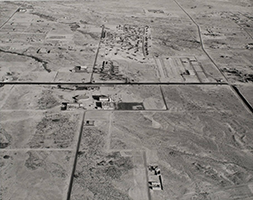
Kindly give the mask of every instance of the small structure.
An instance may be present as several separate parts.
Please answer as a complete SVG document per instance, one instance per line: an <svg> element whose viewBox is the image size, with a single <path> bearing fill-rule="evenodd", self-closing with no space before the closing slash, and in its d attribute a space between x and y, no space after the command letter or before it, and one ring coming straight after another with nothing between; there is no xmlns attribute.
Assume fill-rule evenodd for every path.
<svg viewBox="0 0 253 200"><path fill-rule="evenodd" d="M84 105L79 103L72 103L66 102L62 102L61 109L61 110L74 109L80 109L80 108L84 109Z"/></svg>
<svg viewBox="0 0 253 200"><path fill-rule="evenodd" d="M88 67L86 66L75 66L74 68L74 72L79 73L87 73L88 71ZM71 69L70 71L72 71Z"/></svg>
<svg viewBox="0 0 253 200"><path fill-rule="evenodd" d="M196 74L195 73L193 70L187 70L186 68L185 72L184 72L180 75L188 75L192 76Z"/></svg>
<svg viewBox="0 0 253 200"><path fill-rule="evenodd" d="M93 120L87 120L85 124L85 126L94 126L95 125L95 121Z"/></svg>
<svg viewBox="0 0 253 200"><path fill-rule="evenodd" d="M193 75L191 76L195 75L195 74L194 70L187 70L189 73L189 75Z"/></svg>
<svg viewBox="0 0 253 200"><path fill-rule="evenodd" d="M61 109L62 110L67 110L67 102L62 102Z"/></svg>
<svg viewBox="0 0 253 200"><path fill-rule="evenodd" d="M110 100L108 96L102 95L99 97L99 101L103 102L107 101L108 102Z"/></svg>
<svg viewBox="0 0 253 200"><path fill-rule="evenodd" d="M191 62L197 62L197 59L194 57L190 57L189 60Z"/></svg>
<svg viewBox="0 0 253 200"><path fill-rule="evenodd" d="M133 105L132 108L134 110L144 110L144 109L143 105Z"/></svg>
<svg viewBox="0 0 253 200"><path fill-rule="evenodd" d="M102 103L98 101L99 102L94 103L96 104L96 107L94 108L98 109L102 109Z"/></svg>
<svg viewBox="0 0 253 200"><path fill-rule="evenodd" d="M48 50L45 48L39 48L37 51L37 53L45 54L50 52L50 50Z"/></svg>
<svg viewBox="0 0 253 200"><path fill-rule="evenodd" d="M23 13L27 11L25 8L19 8L18 11L19 12Z"/></svg>
<svg viewBox="0 0 253 200"><path fill-rule="evenodd" d="M148 167L151 172L154 172L154 175L160 175L161 174L160 170L157 165L151 165Z"/></svg>
<svg viewBox="0 0 253 200"><path fill-rule="evenodd" d="M94 100L101 101L109 101L109 97L105 95L92 95L92 97Z"/></svg>
<svg viewBox="0 0 253 200"><path fill-rule="evenodd" d="M3 78L3 82L7 82L12 81L14 80L13 73L11 72L7 72L5 76Z"/></svg>
<svg viewBox="0 0 253 200"><path fill-rule="evenodd" d="M249 43L246 45L246 49L253 49L253 43Z"/></svg>
<svg viewBox="0 0 253 200"><path fill-rule="evenodd" d="M216 79L216 82L222 83L224 81L221 79Z"/></svg>
<svg viewBox="0 0 253 200"><path fill-rule="evenodd" d="M188 63L188 59L187 58L183 58L181 59L182 63Z"/></svg>
<svg viewBox="0 0 253 200"><path fill-rule="evenodd" d="M159 182L155 181L151 181L147 182L149 183L149 188L153 190L161 190L161 184Z"/></svg>

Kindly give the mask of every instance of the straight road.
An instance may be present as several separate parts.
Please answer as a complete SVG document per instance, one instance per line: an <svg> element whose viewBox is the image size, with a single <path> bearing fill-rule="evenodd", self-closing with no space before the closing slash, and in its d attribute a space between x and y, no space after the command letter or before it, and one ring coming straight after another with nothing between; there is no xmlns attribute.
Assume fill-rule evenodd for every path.
<svg viewBox="0 0 253 200"><path fill-rule="evenodd" d="M98 46L95 57L92 70L90 81L91 84L93 81L94 68L95 68L97 61L97 59L100 47L102 38L103 38L104 31L104 27L106 26L102 25L102 29L100 38Z"/></svg>

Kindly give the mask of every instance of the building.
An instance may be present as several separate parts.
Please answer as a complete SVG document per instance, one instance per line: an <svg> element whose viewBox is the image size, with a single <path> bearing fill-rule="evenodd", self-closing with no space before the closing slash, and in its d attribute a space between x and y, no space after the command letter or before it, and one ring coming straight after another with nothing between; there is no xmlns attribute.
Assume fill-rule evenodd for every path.
<svg viewBox="0 0 253 200"><path fill-rule="evenodd" d="M106 101L108 102L110 100L108 96L101 95L99 98L99 101L103 102Z"/></svg>
<svg viewBox="0 0 253 200"><path fill-rule="evenodd" d="M67 102L62 102L61 109L62 110L67 110Z"/></svg>
<svg viewBox="0 0 253 200"><path fill-rule="evenodd" d="M161 184L159 182L155 181L150 181L148 182L149 184L149 188L153 190L163 190L161 188Z"/></svg>
<svg viewBox="0 0 253 200"><path fill-rule="evenodd" d="M74 68L74 72L79 73L87 73L88 71L88 67L86 66L75 66Z"/></svg>
<svg viewBox="0 0 253 200"><path fill-rule="evenodd" d="M74 109L81 109L79 108L85 109L83 104L77 103L62 102L61 109L62 110L64 110L71 109L69 110Z"/></svg>
<svg viewBox="0 0 253 200"><path fill-rule="evenodd" d="M181 59L182 63L188 63L188 59L187 58L183 58Z"/></svg>
<svg viewBox="0 0 253 200"><path fill-rule="evenodd" d="M85 126L94 126L95 125L95 121L93 120L87 120L85 124Z"/></svg>
<svg viewBox="0 0 253 200"><path fill-rule="evenodd" d="M197 59L194 57L190 57L189 60L191 62L197 62Z"/></svg>

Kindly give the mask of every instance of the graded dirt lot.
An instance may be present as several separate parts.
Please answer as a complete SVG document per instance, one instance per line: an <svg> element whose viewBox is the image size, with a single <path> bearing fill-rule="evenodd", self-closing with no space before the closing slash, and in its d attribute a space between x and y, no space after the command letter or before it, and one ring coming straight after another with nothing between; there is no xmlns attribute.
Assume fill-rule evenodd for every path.
<svg viewBox="0 0 253 200"><path fill-rule="evenodd" d="M253 192L253 125L252 121L253 103L253 62L252 58L253 40L253 20L252 12L253 4L251 0L216 0L212 1L190 0L123 1L101 0L79 0L75 1L0 1L0 200L36 199L69 200L227 200L252 200Z"/></svg>
<svg viewBox="0 0 253 200"><path fill-rule="evenodd" d="M77 113L73 113L63 114L59 113L51 114L44 112L37 112L36 110L24 111L19 111L12 110L8 111L0 111L0 163L1 172L0 195L1 199L65 199L67 194L71 172L73 165L73 158L77 141L77 133L80 123L81 115Z"/></svg>
<svg viewBox="0 0 253 200"><path fill-rule="evenodd" d="M162 86L163 91L166 103L169 111L175 112L180 111L192 111L201 112L206 110L219 112L220 111L236 113L236 114L241 113L245 113L245 108L242 101L236 96L234 91L228 86L222 86L224 85L216 86L211 85L199 86L191 86Z"/></svg>
<svg viewBox="0 0 253 200"><path fill-rule="evenodd" d="M253 86L250 84L246 85L239 85L238 88L241 93L246 99L251 106L253 105Z"/></svg>
<svg viewBox="0 0 253 200"><path fill-rule="evenodd" d="M221 71L226 77L228 81L235 84L246 83L248 82L251 83L253 82L253 69L252 64L253 60L252 55L252 51L247 50L243 49L241 50L235 49L237 50L229 49L209 49L208 51L213 58L216 62L217 66L219 67Z"/></svg>
<svg viewBox="0 0 253 200"><path fill-rule="evenodd" d="M143 152L138 150L126 151L111 151L110 147L111 117L112 113L108 112L103 115L96 115L94 112L88 111L85 115L84 125L80 142L80 146L77 155L77 164L73 180L73 184L71 196L71 199L116 199L120 200L141 199L148 199L148 192L145 168L145 163L143 159Z"/></svg>
<svg viewBox="0 0 253 200"><path fill-rule="evenodd" d="M1 179L0 188L1 186L0 195L0 199L20 199L39 200L50 199L61 200L65 198L68 187L71 165L73 161L71 160L72 155L72 151L44 151L22 150L6 150L0 152L0 159Z"/></svg>
<svg viewBox="0 0 253 200"><path fill-rule="evenodd" d="M52 114L44 112L28 111L2 111L0 119L1 119L1 143L3 149L23 148L48 149L60 148L61 149L70 149L74 148L77 138L78 127L80 126L80 122L82 117L80 113L75 113L71 112L67 113L56 113Z"/></svg>

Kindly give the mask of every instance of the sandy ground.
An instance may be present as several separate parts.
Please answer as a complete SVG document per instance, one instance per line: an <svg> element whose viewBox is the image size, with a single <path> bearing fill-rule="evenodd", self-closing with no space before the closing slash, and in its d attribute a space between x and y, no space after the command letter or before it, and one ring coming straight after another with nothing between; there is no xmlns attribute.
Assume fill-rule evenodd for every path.
<svg viewBox="0 0 253 200"><path fill-rule="evenodd" d="M233 117L234 115L223 113L221 118L221 114L211 112L195 113L188 112L162 113L150 113L145 112L141 113L115 113L112 119L111 148L124 150L135 149L147 149L147 164L156 164L160 167L163 180L164 191L151 191L152 199L187 199L204 197L207 199L214 199L218 198L229 199L242 198L248 199L252 196L251 185L252 170L251 153L251 121L248 116ZM240 131L242 123L245 135L240 135Z"/></svg>
<svg viewBox="0 0 253 200"><path fill-rule="evenodd" d="M0 2L0 81L7 84L0 86L0 199L4 199L109 200L186 200L190 199L203 200L251 200L253 195L252 113L235 89L235 86L252 107L253 103L252 40L253 33L252 8L252 0L235 1L219 0L212 1L190 0L124 1L96 0L94 1L72 1ZM161 179L150 172L149 165L157 166L160 170ZM163 186L162 190L151 189L148 182L154 180ZM82 66L85 71L75 72L74 66ZM68 103L68 110L60 110L63 102ZM56 83L52 85L39 84L35 82ZM116 31L120 24L123 29ZM103 61L108 61L107 65L103 65ZM144 27L149 27L146 33Z"/></svg>

